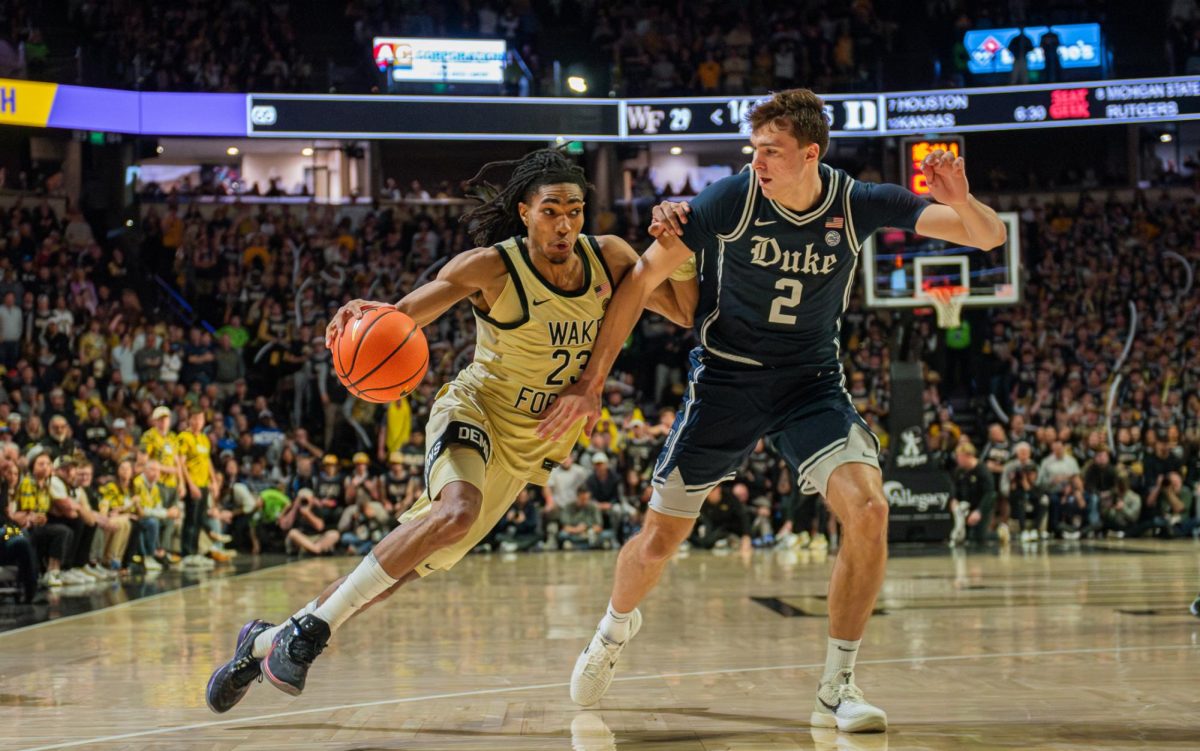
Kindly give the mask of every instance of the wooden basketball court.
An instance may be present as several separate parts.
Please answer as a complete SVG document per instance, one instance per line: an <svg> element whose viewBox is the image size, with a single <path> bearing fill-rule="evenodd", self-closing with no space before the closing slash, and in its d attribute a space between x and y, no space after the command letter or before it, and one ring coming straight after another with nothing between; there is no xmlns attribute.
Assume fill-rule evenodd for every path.
<svg viewBox="0 0 1200 751"><path fill-rule="evenodd" d="M295 700L261 683L227 716L208 712L202 693L212 667L228 658L238 627L250 617L284 618L354 561L350 559L309 559L0 635L2 749L341 749L572 750L639 749L698 751L769 749L1200 749L1200 622L1185 610L1200 586L1200 544L1127 541L1029 552L952 554L945 550L896 551L883 596L861 652L857 682L891 717L888 735L850 736L808 728L808 717L824 654L824 600L830 560L767 551L749 558L696 552L674 561L660 589L643 608L647 625L627 650L612 690L597 708L583 712L569 702L566 684L576 655L589 638L606 602L614 553L471 556L453 571L414 585L345 626L313 668L305 694Z"/></svg>

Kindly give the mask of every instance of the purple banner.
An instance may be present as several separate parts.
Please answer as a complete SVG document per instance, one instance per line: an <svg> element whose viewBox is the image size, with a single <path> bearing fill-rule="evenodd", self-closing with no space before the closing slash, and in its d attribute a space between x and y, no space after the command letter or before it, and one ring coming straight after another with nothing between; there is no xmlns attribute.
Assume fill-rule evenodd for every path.
<svg viewBox="0 0 1200 751"><path fill-rule="evenodd" d="M146 92L59 85L47 123L48 127L121 133L172 136L246 136L246 94L222 94Z"/></svg>
<svg viewBox="0 0 1200 751"><path fill-rule="evenodd" d="M247 96L243 94L225 94L167 93L141 93L141 114L140 133L167 136L228 136L245 137L247 133Z"/></svg>
<svg viewBox="0 0 1200 751"><path fill-rule="evenodd" d="M139 133L139 93L130 91L83 87L59 84L47 124L48 127L123 133Z"/></svg>

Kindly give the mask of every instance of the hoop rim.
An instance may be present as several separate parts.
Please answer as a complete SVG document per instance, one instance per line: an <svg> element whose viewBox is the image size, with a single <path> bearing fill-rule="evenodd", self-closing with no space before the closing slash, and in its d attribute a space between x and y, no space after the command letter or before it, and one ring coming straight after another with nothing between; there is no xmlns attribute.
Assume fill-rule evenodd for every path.
<svg viewBox="0 0 1200 751"><path fill-rule="evenodd" d="M936 312L938 328L951 329L961 326L961 313L963 306L969 295L969 288L961 285L946 285L938 287L932 287L923 291L923 295Z"/></svg>

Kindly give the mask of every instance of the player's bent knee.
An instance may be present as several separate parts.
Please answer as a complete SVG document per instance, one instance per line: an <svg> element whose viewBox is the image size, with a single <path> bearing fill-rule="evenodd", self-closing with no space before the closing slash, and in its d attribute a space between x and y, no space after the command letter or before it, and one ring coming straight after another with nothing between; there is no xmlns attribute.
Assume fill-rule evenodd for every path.
<svg viewBox="0 0 1200 751"><path fill-rule="evenodd" d="M457 542L468 534L480 514L482 498L478 489L464 483L457 483L444 490L434 510L435 519L440 537L448 542Z"/></svg>
<svg viewBox="0 0 1200 751"><path fill-rule="evenodd" d="M642 556L645 560L658 562L670 558L678 549L680 545L687 537L696 520L656 514L651 514L650 520L642 532L644 537L640 550Z"/></svg>

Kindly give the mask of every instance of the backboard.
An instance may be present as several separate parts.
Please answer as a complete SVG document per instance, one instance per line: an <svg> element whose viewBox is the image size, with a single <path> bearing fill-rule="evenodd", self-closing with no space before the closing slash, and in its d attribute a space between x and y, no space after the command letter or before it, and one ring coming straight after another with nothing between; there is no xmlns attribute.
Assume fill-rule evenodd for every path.
<svg viewBox="0 0 1200 751"><path fill-rule="evenodd" d="M989 250L964 247L894 229L882 229L864 241L862 247L864 281L867 308L919 308L933 305L927 292L932 287L960 286L969 289L965 307L987 307L1013 305L1020 302L1020 239L1018 217L1014 212L1005 212L998 214L1009 230L1005 246Z"/></svg>

